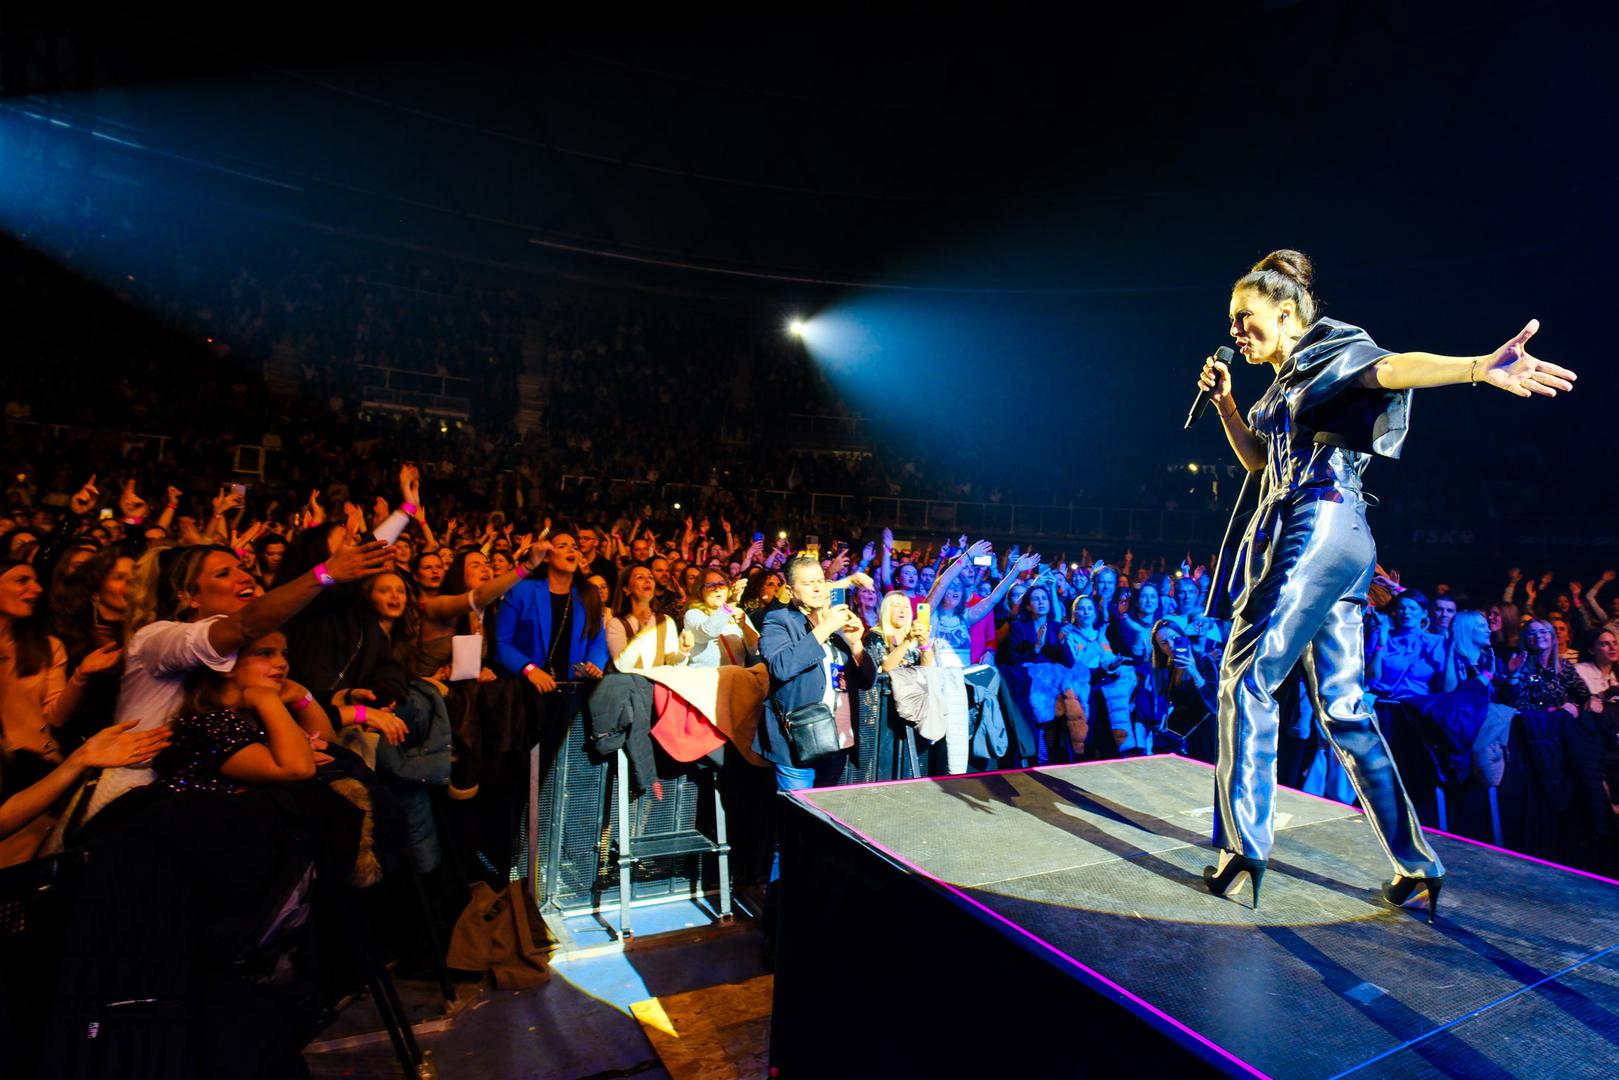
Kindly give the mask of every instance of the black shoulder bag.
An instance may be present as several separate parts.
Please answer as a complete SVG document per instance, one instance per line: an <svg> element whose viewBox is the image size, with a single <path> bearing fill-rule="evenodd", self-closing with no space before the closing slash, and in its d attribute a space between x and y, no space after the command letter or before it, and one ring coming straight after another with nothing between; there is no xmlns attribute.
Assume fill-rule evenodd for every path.
<svg viewBox="0 0 1619 1080"><path fill-rule="evenodd" d="M841 749L835 716L832 709L820 700L803 705L786 713L772 695L772 705L781 719L786 732L793 759L801 765L829 756Z"/></svg>

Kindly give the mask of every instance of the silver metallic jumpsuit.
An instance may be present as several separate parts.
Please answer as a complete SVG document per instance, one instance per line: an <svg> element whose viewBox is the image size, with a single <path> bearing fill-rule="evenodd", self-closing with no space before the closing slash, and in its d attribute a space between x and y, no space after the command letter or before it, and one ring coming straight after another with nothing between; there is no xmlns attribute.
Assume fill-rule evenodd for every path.
<svg viewBox="0 0 1619 1080"><path fill-rule="evenodd" d="M1219 754L1216 775L1215 846L1264 861L1272 848L1279 713L1276 692L1300 662L1322 732L1344 765L1376 834L1399 874L1434 878L1444 871L1424 838L1385 741L1364 698L1363 614L1375 564L1375 546L1367 525L1360 479L1373 454L1397 458L1404 440L1411 391L1379 391L1359 386L1359 376L1386 354L1362 329L1322 318L1300 340L1274 382L1249 412L1250 427L1267 445L1265 468L1249 474L1216 566L1208 614L1233 620L1219 682Z"/></svg>

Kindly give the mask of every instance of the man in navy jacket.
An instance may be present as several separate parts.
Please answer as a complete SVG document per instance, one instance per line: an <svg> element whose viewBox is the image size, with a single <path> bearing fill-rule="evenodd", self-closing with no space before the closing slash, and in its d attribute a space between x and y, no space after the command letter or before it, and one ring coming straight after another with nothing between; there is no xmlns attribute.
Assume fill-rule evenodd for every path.
<svg viewBox="0 0 1619 1080"><path fill-rule="evenodd" d="M765 616L758 648L769 671L770 694L755 742L756 751L775 765L777 789L783 791L836 784L847 757L846 749L809 762L799 760L792 750L783 721L785 715L806 704L824 700L836 712L845 709L853 727L857 725L858 693L874 684L877 669L862 645L863 625L847 604L830 606L830 588L817 558L801 554L788 561L784 572L794 600L790 607L774 610ZM846 687L829 694L828 675L834 665L843 668Z"/></svg>
<svg viewBox="0 0 1619 1080"><path fill-rule="evenodd" d="M784 575L794 598L790 607L770 611L764 618L758 647L769 671L770 693L755 739L754 750L774 764L777 791L788 791L837 784L848 756L847 748L810 761L800 761L792 750L782 718L803 705L822 701L849 719L851 731L857 725L858 691L874 685L877 667L862 646L863 625L847 604L830 605L830 588L817 557L799 553L787 562ZM772 863L763 916L765 940L763 963L773 969L779 902L779 852ZM829 690L828 678L835 664L843 669L845 688Z"/></svg>

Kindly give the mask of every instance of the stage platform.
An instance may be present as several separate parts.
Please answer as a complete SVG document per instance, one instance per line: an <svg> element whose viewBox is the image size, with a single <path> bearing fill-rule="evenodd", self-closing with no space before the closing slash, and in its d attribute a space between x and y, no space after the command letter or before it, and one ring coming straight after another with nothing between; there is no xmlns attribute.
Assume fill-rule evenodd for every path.
<svg viewBox="0 0 1619 1080"><path fill-rule="evenodd" d="M1392 870L1362 815L1350 807L1284 789L1279 798L1276 843L1257 913L1248 908L1245 879L1229 901L1206 893L1200 871L1210 860L1213 769L1185 758L1159 757L807 791L784 797L781 902L772 1060L781 1077L955 1075L1116 1076L1160 1066L1181 1075L1300 1077L1619 1077L1619 883L1445 834L1429 832L1448 873L1437 924L1381 903L1377 888Z"/></svg>

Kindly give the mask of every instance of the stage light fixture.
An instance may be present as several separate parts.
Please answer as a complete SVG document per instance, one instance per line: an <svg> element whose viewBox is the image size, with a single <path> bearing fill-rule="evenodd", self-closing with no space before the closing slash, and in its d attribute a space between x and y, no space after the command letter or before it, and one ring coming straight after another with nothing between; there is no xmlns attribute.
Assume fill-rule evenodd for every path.
<svg viewBox="0 0 1619 1080"><path fill-rule="evenodd" d="M799 318L793 318L788 322L787 329L789 334L802 339L805 335L807 327L805 322Z"/></svg>

